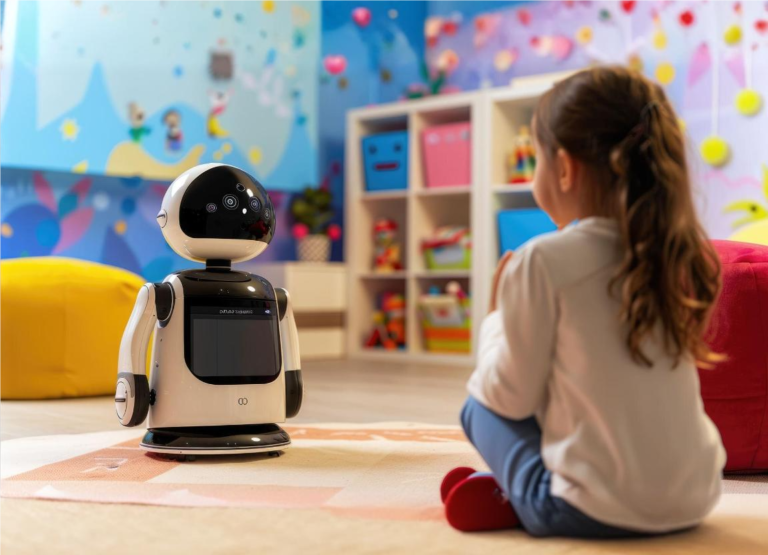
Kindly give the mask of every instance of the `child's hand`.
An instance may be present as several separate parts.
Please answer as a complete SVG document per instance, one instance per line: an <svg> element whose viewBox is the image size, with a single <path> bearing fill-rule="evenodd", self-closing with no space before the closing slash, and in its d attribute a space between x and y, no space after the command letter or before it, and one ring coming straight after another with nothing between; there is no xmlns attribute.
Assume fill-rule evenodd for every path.
<svg viewBox="0 0 768 555"><path fill-rule="evenodd" d="M489 312L493 312L497 309L496 302L499 284L501 277L506 266L513 256L513 251L507 251L500 260L494 274L491 295Z"/></svg>

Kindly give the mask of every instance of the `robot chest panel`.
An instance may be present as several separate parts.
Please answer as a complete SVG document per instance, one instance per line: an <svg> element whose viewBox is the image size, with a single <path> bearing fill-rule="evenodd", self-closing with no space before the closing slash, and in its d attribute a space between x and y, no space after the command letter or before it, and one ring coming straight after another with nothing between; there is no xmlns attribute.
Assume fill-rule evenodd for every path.
<svg viewBox="0 0 768 555"><path fill-rule="evenodd" d="M272 289L266 281L262 282L247 274L243 274L250 278L246 281L204 281L182 277L183 301L174 312L174 318L183 318L183 329L184 359L187 367L195 377L203 382L214 385L239 385L272 383L279 375L282 365L280 346L278 306Z"/></svg>

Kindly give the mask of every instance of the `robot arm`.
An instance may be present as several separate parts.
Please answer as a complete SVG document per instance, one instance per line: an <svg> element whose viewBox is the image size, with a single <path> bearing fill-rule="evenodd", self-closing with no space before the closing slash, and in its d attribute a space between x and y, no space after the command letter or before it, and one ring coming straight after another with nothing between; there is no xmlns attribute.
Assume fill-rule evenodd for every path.
<svg viewBox="0 0 768 555"><path fill-rule="evenodd" d="M166 322L172 312L173 302L172 286L168 283L158 284L147 283L141 288L121 341L118 363L118 377L115 398L116 413L122 425L130 427L141 424L148 414L150 393L146 370L146 356L149 339L160 314L160 319Z"/></svg>
<svg viewBox="0 0 768 555"><path fill-rule="evenodd" d="M288 292L280 287L275 289L280 315L280 327L283 357L283 366L285 370L286 394L286 418L297 416L301 406L303 397L303 385L301 369L299 344L297 328Z"/></svg>

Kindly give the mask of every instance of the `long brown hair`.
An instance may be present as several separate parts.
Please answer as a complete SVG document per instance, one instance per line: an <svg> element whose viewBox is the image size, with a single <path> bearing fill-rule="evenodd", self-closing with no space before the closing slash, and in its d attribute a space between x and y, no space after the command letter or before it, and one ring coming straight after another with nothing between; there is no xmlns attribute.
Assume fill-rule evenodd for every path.
<svg viewBox="0 0 768 555"><path fill-rule="evenodd" d="M625 254L619 269L610 286L611 292L619 291L622 303L621 319L627 326L627 345L635 361L652 367L652 362L641 349L643 341L661 322L665 350L677 361L690 353L700 365L706 366L722 358L707 347L704 336L712 309L720 290L720 266L717 256L696 216L686 158L686 145L676 115L662 88L637 73L621 67L598 67L579 72L557 84L541 98L535 113L535 134L547 160L553 160L560 147L584 164L592 180L586 195L596 215L614 218L619 222Z"/></svg>

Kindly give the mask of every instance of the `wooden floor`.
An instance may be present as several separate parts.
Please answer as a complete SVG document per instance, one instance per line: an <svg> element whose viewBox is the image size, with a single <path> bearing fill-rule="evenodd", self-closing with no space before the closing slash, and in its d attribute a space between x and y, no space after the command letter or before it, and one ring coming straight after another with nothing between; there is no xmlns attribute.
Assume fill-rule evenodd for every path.
<svg viewBox="0 0 768 555"><path fill-rule="evenodd" d="M405 421L444 424L457 424L459 411L466 395L465 384L471 372L470 368L440 367L405 364L392 365L387 363L340 360L340 361L304 362L305 399L301 412L292 422L296 423ZM1 401L0 406L0 427L2 440L30 436L101 431L121 429L114 412L112 396L81 399L34 401Z"/></svg>

